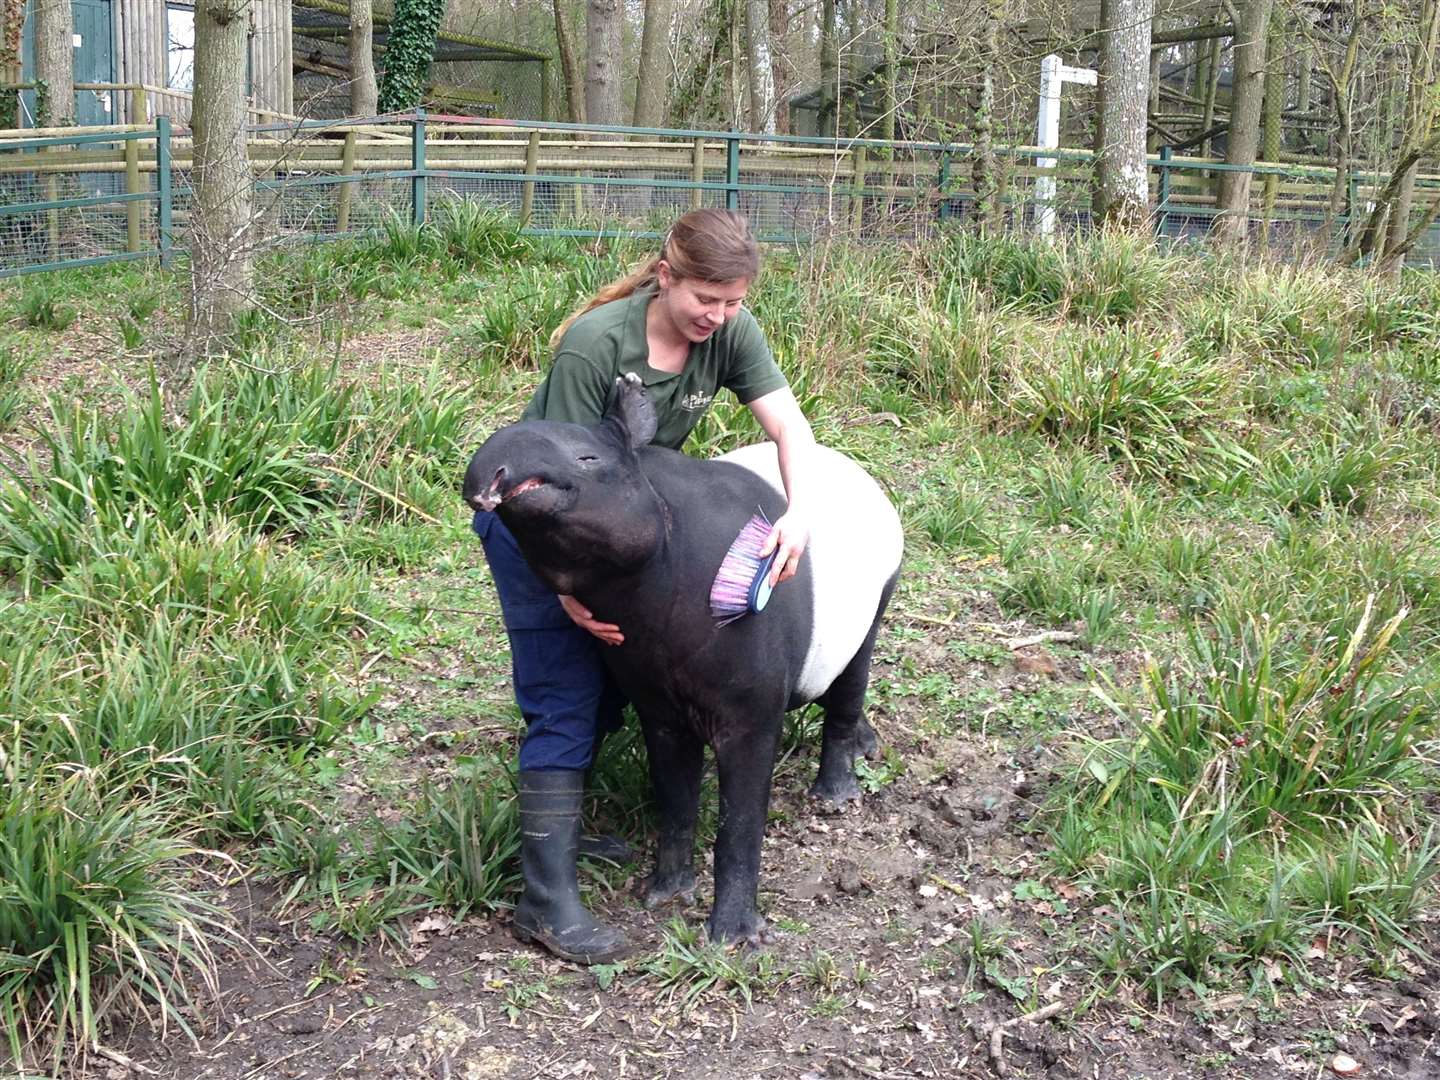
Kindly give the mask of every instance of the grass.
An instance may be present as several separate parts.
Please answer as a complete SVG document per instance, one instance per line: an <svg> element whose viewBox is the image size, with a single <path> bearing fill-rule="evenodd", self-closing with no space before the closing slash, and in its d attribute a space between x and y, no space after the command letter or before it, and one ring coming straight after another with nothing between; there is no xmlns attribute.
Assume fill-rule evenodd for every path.
<svg viewBox="0 0 1440 1080"><path fill-rule="evenodd" d="M882 639L873 696L885 708L915 709L924 736L1071 742L1069 765L1039 823L1057 874L1097 898L1096 935L1074 960L1105 985L1137 983L1158 997L1249 983L1271 963L1299 966L1317 934L1380 968L1425 946L1416 925L1432 896L1440 849L1419 808L1438 791L1432 764L1440 607L1437 296L1432 274L1381 281L1354 274L1174 255L1116 236L1046 246L954 233L912 248L838 247L774 253L750 301L822 440L864 461L902 509L910 555L897 603L942 622L994 600L1002 617L1070 630L1099 696L1058 684L1015 695L919 664L924 634L902 625ZM0 430L33 416L0 459L0 997L9 1058L37 1069L88 1046L108 1010L139 1001L178 1026L197 1014L227 929L211 898L213 878L237 868L270 876L289 916L350 941L405 940L405 917L431 907L491 914L514 902L517 835L509 767L519 720L509 702L495 605L453 490L467 449L518 412L546 359L548 334L580 299L638 257L639 247L528 238L481 201L441 201L424 227L391 218L374 235L294 248L263 259L264 308L241 325L232 355L179 382L132 366L126 385L63 371L80 311L140 357L180 315L178 278L131 267L53 276L0 293ZM817 1017L843 1015L862 984L810 933L800 965L710 948L678 921L653 955L596 977L640 981L671 1005L743 1004L794 979ZM605 746L588 812L638 841L654 823L643 746L632 724ZM1010 932L978 918L936 961L1022 1002L1037 992ZM721 452L757 435L746 411L726 405L702 420L692 450ZM809 779L819 726L812 711L786 724L780 776ZM424 329L418 356L386 362L355 354L356 334ZM895 751L861 771L868 791L923 781ZM955 663L1005 669L1010 653L989 640L946 644ZM504 1006L518 1016L555 987L517 979ZM715 830L714 779L707 773L701 839ZM607 888L606 870L590 869L586 888Z"/></svg>

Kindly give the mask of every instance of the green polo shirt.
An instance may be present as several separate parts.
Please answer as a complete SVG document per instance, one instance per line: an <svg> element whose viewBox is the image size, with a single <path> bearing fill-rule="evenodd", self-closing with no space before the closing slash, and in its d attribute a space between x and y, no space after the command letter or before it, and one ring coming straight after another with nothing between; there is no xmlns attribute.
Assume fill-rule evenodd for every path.
<svg viewBox="0 0 1440 1080"><path fill-rule="evenodd" d="M678 450L708 408L719 388L730 389L744 405L787 384L753 315L743 308L703 342L692 343L683 371L674 374L650 367L646 332L646 309L655 292L651 287L590 310L574 322L559 343L549 372L522 414L522 420L544 419L583 424L599 422L615 378L633 372L642 379L657 413L658 429L652 443Z"/></svg>

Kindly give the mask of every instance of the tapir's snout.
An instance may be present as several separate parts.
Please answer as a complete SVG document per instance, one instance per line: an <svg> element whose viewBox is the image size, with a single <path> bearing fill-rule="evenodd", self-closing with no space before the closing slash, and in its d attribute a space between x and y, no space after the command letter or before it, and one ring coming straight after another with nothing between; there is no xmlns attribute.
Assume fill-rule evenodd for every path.
<svg viewBox="0 0 1440 1080"><path fill-rule="evenodd" d="M466 478L465 501L477 510L492 511L503 501L504 484L507 478L507 472L504 466L499 466L483 489L477 483L472 487L473 468ZM479 477L473 478L478 481Z"/></svg>

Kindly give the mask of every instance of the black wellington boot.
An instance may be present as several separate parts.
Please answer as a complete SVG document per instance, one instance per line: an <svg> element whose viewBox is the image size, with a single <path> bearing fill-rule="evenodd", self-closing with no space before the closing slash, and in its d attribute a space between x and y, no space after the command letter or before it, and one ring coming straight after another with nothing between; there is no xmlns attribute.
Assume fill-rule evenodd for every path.
<svg viewBox="0 0 1440 1080"><path fill-rule="evenodd" d="M571 770L522 771L519 775L519 806L524 890L513 916L513 929L521 941L538 943L559 957L585 964L607 963L621 957L630 945L622 932L596 921L580 901L576 872L580 814L583 791L583 773Z"/></svg>

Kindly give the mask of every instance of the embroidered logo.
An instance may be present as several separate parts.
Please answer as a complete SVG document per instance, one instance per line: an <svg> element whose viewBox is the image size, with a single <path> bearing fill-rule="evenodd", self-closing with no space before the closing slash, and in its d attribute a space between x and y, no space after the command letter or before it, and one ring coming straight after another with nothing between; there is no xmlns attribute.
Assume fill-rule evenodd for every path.
<svg viewBox="0 0 1440 1080"><path fill-rule="evenodd" d="M698 411L703 410L713 401L713 395L700 392L684 395L680 402L680 407L687 411Z"/></svg>

